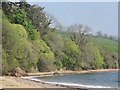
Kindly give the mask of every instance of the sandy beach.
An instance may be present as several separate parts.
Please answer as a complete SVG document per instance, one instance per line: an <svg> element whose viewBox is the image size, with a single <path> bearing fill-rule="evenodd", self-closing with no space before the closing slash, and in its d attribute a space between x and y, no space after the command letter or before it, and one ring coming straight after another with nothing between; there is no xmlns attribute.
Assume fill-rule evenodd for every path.
<svg viewBox="0 0 120 90"><path fill-rule="evenodd" d="M55 86L47 84L39 83L25 79L21 79L20 77L15 77L7 76L3 76L2 79L2 88L64 88L66 87Z"/></svg>
<svg viewBox="0 0 120 90"><path fill-rule="evenodd" d="M2 79L2 88L66 88L68 87L56 85L52 85L44 83L36 82L21 78L21 77L6 76L3 76ZM102 70L96 70L82 71L60 71L57 73L62 74L66 74L79 73L83 73L96 72L111 71L115 71L118 69L104 69ZM40 76L49 75L53 75L54 72L44 72L40 73L28 73L30 77L31 76Z"/></svg>

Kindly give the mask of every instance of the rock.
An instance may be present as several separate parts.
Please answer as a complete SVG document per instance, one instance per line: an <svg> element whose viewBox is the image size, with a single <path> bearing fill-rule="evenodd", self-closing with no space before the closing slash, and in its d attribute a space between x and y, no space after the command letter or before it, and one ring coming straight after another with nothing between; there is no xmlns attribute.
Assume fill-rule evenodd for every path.
<svg viewBox="0 0 120 90"><path fill-rule="evenodd" d="M15 76L15 72L8 72L8 76Z"/></svg>
<svg viewBox="0 0 120 90"><path fill-rule="evenodd" d="M15 75L17 77L22 77L22 75L16 72Z"/></svg>
<svg viewBox="0 0 120 90"><path fill-rule="evenodd" d="M15 76L17 77L28 76L28 75L25 71L18 67L18 68L15 69Z"/></svg>
<svg viewBox="0 0 120 90"><path fill-rule="evenodd" d="M61 75L57 72L54 72L53 75Z"/></svg>

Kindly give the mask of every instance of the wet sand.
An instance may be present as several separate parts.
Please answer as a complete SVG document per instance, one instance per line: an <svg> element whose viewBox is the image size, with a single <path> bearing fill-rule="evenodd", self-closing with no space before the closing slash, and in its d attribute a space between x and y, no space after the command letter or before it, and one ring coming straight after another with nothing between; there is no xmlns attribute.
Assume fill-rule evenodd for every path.
<svg viewBox="0 0 120 90"><path fill-rule="evenodd" d="M55 86L47 84L39 83L25 79L23 79L19 77L3 76L2 79L2 88L64 88L66 87Z"/></svg>

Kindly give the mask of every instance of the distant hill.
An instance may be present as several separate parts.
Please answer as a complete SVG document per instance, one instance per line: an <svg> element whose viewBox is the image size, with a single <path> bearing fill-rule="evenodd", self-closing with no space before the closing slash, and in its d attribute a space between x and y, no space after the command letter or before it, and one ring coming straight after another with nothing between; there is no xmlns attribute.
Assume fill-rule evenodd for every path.
<svg viewBox="0 0 120 90"><path fill-rule="evenodd" d="M109 52L118 52L118 41L108 39L96 37L93 37L93 40L92 40L94 44L94 45L99 46L103 48Z"/></svg>
<svg viewBox="0 0 120 90"><path fill-rule="evenodd" d="M118 41L114 40L112 40L104 38L96 37L92 36L92 41L95 46L103 48L109 52L118 52ZM70 39L70 35L72 35L68 32L60 31L56 31L56 33L57 33L63 37L65 39Z"/></svg>

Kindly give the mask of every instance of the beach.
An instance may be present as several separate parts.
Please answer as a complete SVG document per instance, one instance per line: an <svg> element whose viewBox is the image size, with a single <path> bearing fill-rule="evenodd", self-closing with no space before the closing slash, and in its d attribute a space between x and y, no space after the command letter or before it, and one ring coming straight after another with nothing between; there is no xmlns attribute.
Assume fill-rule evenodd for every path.
<svg viewBox="0 0 120 90"><path fill-rule="evenodd" d="M32 73L28 73L29 76L33 76L46 75L52 75L56 72L59 74L78 74L82 73L80 74L85 73L89 73L98 72L111 71L118 71L118 69L98 69L96 70L87 70L73 71L69 70L65 71L63 70L51 72L44 72Z"/></svg>
<svg viewBox="0 0 120 90"><path fill-rule="evenodd" d="M69 88L65 86L56 85L58 84L54 85L41 82L39 82L31 81L26 78L17 77L11 76L3 76L2 79L2 88ZM96 70L82 71L60 71L57 73L62 74L66 74L81 73L85 73L96 72L111 71L115 71L118 69L103 69L105 70L101 69L103 70ZM28 73L29 76L39 76L52 75L55 73L53 72L41 72L43 73L38 72L40 73Z"/></svg>
<svg viewBox="0 0 120 90"><path fill-rule="evenodd" d="M47 84L39 83L25 79L21 79L20 77L15 77L7 76L3 76L2 79L2 88L64 88L66 87L55 86Z"/></svg>

